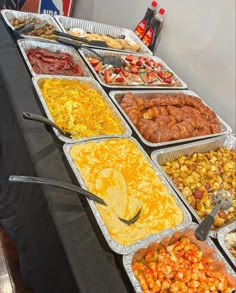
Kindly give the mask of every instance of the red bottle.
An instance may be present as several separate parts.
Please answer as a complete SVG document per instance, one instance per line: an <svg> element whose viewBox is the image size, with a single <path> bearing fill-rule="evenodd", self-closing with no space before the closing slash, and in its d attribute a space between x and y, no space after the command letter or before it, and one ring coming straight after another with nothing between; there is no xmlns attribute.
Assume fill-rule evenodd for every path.
<svg viewBox="0 0 236 293"><path fill-rule="evenodd" d="M141 39L142 39L149 27L151 22L152 21L154 16L156 12L157 3L158 2L154 1L151 3L151 7L148 7L148 8L145 15L143 19L137 26L134 31L137 36Z"/></svg>
<svg viewBox="0 0 236 293"><path fill-rule="evenodd" d="M159 13L157 14L152 22L150 27L144 36L142 40L145 45L153 52L155 49L157 41L158 36L163 26L163 16L165 13L165 9L161 8L159 11Z"/></svg>

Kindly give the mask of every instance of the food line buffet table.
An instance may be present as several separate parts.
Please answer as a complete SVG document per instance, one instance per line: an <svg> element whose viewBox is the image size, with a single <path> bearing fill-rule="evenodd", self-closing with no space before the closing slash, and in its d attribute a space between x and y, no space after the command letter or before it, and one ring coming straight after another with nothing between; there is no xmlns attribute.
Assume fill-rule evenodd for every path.
<svg viewBox="0 0 236 293"><path fill-rule="evenodd" d="M63 153L62 144L52 131L40 124L23 120L22 113L26 111L40 114L44 112L33 87L31 78L18 49L14 37L8 27L1 20L0 27L0 80L1 100L0 115L1 119L0 128L0 148L1 190L0 213L1 224L15 241L17 245L22 266L22 274L32 286L36 292L128 292L133 292L133 288L123 267L121 256L112 252L106 242L85 199L80 199L76 193L70 192L55 188L42 188L38 186L21 184L8 184L8 177L13 174L37 176L55 178L70 182L78 183ZM143 144L139 137L132 133L149 155L154 149Z"/></svg>
<svg viewBox="0 0 236 293"><path fill-rule="evenodd" d="M0 94L1 98L0 115L1 119L0 128L0 146L1 194L0 209L1 223L8 233L9 231L18 247L22 263L23 275L28 277L28 282L32 284L35 292L71 292L132 292L132 287L122 267L120 256L111 252L107 245L85 200L79 199L76 193L63 190L59 188L43 188L33 185L10 185L7 178L13 174L37 176L55 178L76 183L76 179L72 173L63 155L61 142L41 124L23 120L21 112L26 111L40 114L41 110L34 92L30 75L26 67L15 42L11 37L10 32L1 19L0 26Z"/></svg>

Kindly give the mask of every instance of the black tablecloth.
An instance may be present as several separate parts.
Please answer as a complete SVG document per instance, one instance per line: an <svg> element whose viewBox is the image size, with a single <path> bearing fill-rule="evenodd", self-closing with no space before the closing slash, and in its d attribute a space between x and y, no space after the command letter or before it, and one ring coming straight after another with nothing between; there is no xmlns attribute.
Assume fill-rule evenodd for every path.
<svg viewBox="0 0 236 293"><path fill-rule="evenodd" d="M0 20L0 223L16 244L19 254L22 274L27 283L32 287L34 292L43 293L104 292L122 293L133 291L132 287L122 265L122 257L112 252L107 245L85 199L80 199L76 193L50 187L42 187L38 185L16 184L8 184L8 177L13 174L49 177L77 183L63 154L61 142L57 140L52 131L48 129L42 124L22 119L22 111L37 113L43 113L33 88L31 77L13 38L2 20Z"/></svg>

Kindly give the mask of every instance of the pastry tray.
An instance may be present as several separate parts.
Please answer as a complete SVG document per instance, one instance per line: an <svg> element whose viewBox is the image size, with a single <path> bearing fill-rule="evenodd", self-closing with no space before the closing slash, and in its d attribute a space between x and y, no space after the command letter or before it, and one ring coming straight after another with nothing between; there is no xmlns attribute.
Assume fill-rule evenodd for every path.
<svg viewBox="0 0 236 293"><path fill-rule="evenodd" d="M132 252L136 250L139 246L143 245L148 241L152 241L159 233L151 235L146 238L129 245L124 245L120 244L114 240L111 237L95 204L92 200L88 199L87 200L90 206L100 228L110 248L115 252L119 254L127 254ZM163 175L160 174L155 166L149 157L144 150L134 138L130 137L128 139L134 142L137 146L144 157L148 162L151 167L155 170L156 175L160 177L161 181L167 188L170 193L175 198L177 203L182 210L184 215L182 223L176 227L176 230L181 229L187 226L192 220L190 214L176 194ZM75 163L70 154L70 151L73 146L72 144L65 144L63 147L64 152L67 159L81 187L87 190L87 188L83 179L81 176L79 171ZM110 140L109 139L100 139L96 140L97 142L105 140ZM85 141L81 143L86 143Z"/></svg>
<svg viewBox="0 0 236 293"><path fill-rule="evenodd" d="M211 134L207 135L188 138L170 141L167 142L153 143L145 139L136 127L132 121L122 108L119 103L124 95L125 94L129 92L129 93L133 93L135 96L140 97L147 99L149 99L154 98L156 94L176 94L180 93L188 95L196 96L196 97L200 98L197 94L191 91L187 90L174 90L176 91L170 90L160 90L150 91L152 90L144 91L145 90L139 91L135 91L129 90L131 91L111 91L109 94L112 100L127 120L139 137L144 144L151 147L157 147L168 146L172 144L178 143L182 143L191 141L196 140L200 140L206 138L216 137L216 136L228 134L232 132L231 128L218 116L217 117L219 121L220 127L220 132L216 134ZM208 108L211 108L207 105L202 101Z"/></svg>
<svg viewBox="0 0 236 293"><path fill-rule="evenodd" d="M228 149L236 150L236 135L225 135L214 138L208 139L203 141L195 142L178 146L155 151L152 152L151 155L152 160L162 174L168 181L179 196L199 223L203 220L198 216L196 211L192 208L181 192L174 183L164 170L163 171L162 165L169 161L172 161L182 156L191 155L197 152L203 152L201 153L207 152L211 150L215 150L221 147L224 147ZM210 234L209 235L213 237L217 237L217 234L219 230L228 224L233 221L229 221L228 223L214 230L210 230Z"/></svg>
<svg viewBox="0 0 236 293"><path fill-rule="evenodd" d="M165 70L170 71L174 74L174 78L182 84L178 87L166 85L159 86L161 85L146 86L144 85L123 85L123 86L115 84L115 85L105 83L99 76L96 72L93 67L89 62L86 57L94 56L96 56L84 48L83 49L79 49L79 53L81 54L84 59L86 63L100 83L104 86L110 89L162 89L187 89L187 85L175 74L173 70L166 65L163 60L156 56L151 57L155 62L160 63L162 64ZM115 57L128 56L129 54L130 53L120 52L114 52L106 50L94 50L102 56L117 56ZM145 55L143 54L132 54L137 57Z"/></svg>
<svg viewBox="0 0 236 293"><path fill-rule="evenodd" d="M27 56L27 52L29 49L42 48L54 53L56 52L65 53L69 53L72 57L74 63L79 65L83 72L85 77L93 77L92 75L85 64L83 60L75 49L71 47L51 42L38 41L30 39L21 40L23 39L17 41L19 47L23 57L30 71L32 76L38 75L35 73Z"/></svg>
<svg viewBox="0 0 236 293"><path fill-rule="evenodd" d="M92 88L96 90L102 95L108 106L119 120L122 126L124 131L123 134L111 135L96 136L77 139L72 139L65 136L59 133L57 129L53 128L53 130L58 138L60 140L67 143L72 143L90 140L92 139L96 139L102 137L111 137L109 136L118 137L127 137L131 136L132 132L130 128L124 119L112 103L107 95L100 85L99 86L98 82L91 78L87 77L75 77L56 75L37 75L32 78L33 84L35 88L48 119L49 119L54 122L54 120L52 116L51 115L45 100L42 94L40 89L40 85L47 79L55 79L73 80L77 80L83 83L85 83L89 84Z"/></svg>
<svg viewBox="0 0 236 293"><path fill-rule="evenodd" d="M74 28L79 28L87 32L101 34L108 35L112 37L118 37L122 35L128 37L140 46L140 48L138 52L128 50L122 50L110 48L102 48L105 50L107 49L113 51L132 52L133 54L140 53L152 56L153 54L146 46L138 37L134 32L128 29L118 27L110 25L95 22L91 21L74 18L56 15L55 18L58 23L64 32L67 32L69 29ZM95 46L90 46L86 44L86 46L101 49L101 47Z"/></svg>
<svg viewBox="0 0 236 293"><path fill-rule="evenodd" d="M160 242L163 238L172 236L174 232L169 230L168 230L157 236L150 241L146 241L144 244L137 247L136 251L129 254L123 256L123 263L125 270L128 275L131 282L134 288L136 293L142 293L143 291L141 287L139 282L135 276L132 270L132 260L135 253L138 249L145 248L149 246L152 242ZM234 278L236 277L235 273L225 259L221 253L211 239L210 240L209 236L205 242L212 248L213 248L219 260L225 265L228 274L229 274ZM186 228L192 230L194 230L197 228L197 224L193 223ZM186 229L180 229L180 231L184 231ZM231 293L235 292L232 289Z"/></svg>
<svg viewBox="0 0 236 293"><path fill-rule="evenodd" d="M54 28L59 31L62 31L60 26L58 24L53 17L48 14L41 14L25 12L18 11L5 9L6 10L2 10L1 13L5 21L10 28L14 31L16 29L11 25L10 20L14 18L23 19L27 20L32 18L36 18L42 21L46 21L50 24L53 25ZM21 36L28 39L40 40L52 42L55 42L55 40L52 40L35 36L31 36L23 34Z"/></svg>
<svg viewBox="0 0 236 293"><path fill-rule="evenodd" d="M229 224L222 228L220 228L217 234L217 238L221 247L229 258L230 259L231 259L235 267L236 267L236 258L232 255L225 242L225 236L229 233L234 230L236 230L236 219L235 221Z"/></svg>

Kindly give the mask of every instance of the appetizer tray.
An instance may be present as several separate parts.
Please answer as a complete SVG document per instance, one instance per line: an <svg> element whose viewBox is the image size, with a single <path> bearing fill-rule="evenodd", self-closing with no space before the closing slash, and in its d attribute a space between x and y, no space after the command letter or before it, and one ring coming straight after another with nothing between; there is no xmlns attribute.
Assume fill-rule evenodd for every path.
<svg viewBox="0 0 236 293"><path fill-rule="evenodd" d="M143 239L137 241L132 244L128 245L123 245L114 240L110 234L93 200L87 199L92 211L103 234L110 248L115 252L119 254L126 254L130 253L148 242L153 240L160 233L166 233L165 231L153 234ZM133 137L129 137L128 140L134 142L140 151L143 157L148 163L154 171L156 176L157 176L161 179L161 183L167 188L168 192L172 195L180 209L183 213L183 219L181 224L177 225L176 230L178 230L187 227L192 220L190 214L167 181L161 173L157 169L149 157L143 149L139 144ZM75 162L70 153L71 150L74 146L79 145L86 143L85 141L81 143L71 144L64 144L63 149L66 157L78 181L82 188L88 190L84 181L77 167ZM101 142L110 140L109 139L103 139L93 140L93 142Z"/></svg>
<svg viewBox="0 0 236 293"><path fill-rule="evenodd" d="M126 49L122 50L117 49L113 49L110 47L104 48L104 50L109 49L107 50L118 51L124 51L136 53L142 53L148 55L154 55L136 35L134 32L128 29L118 27L100 23L85 20L57 15L55 18L58 23L64 32L66 32L69 30L73 28L78 28L84 30L85 32L94 33L102 35L107 35L115 39L116 38L122 36L129 38L130 40L138 45L139 45L139 50L137 52ZM100 49L102 47L92 46L91 47ZM86 44L86 46L91 46L87 44Z"/></svg>
<svg viewBox="0 0 236 293"><path fill-rule="evenodd" d="M123 137L127 137L131 136L132 132L130 128L124 119L112 103L107 95L100 85L99 86L98 82L91 78L87 77L75 77L56 75L37 75L32 78L33 84L37 93L41 103L47 116L47 118L54 122L54 120L49 110L46 102L45 99L42 94L40 89L40 85L46 80L52 79L71 80L77 80L83 83L89 84L89 86L99 92L102 96L107 104L107 105L111 110L115 117L117 118L121 125L123 129L123 134L112 135L112 136ZM59 133L58 129L53 128L53 130L60 141L68 143L73 143L82 141L86 141L92 139L96 139L102 137L108 137L111 135L97 136L92 136L84 138L76 139L69 138Z"/></svg>
<svg viewBox="0 0 236 293"><path fill-rule="evenodd" d="M190 156L194 153L198 153L198 152L202 153L211 151L216 150L221 147L232 150L236 150L236 135L226 135L213 138L202 141L189 143L190 144L185 144L160 150L153 151L151 154L151 158L154 163L157 167L159 171L168 181L181 199L185 204L189 210L194 216L200 224L202 220L192 206L190 205L185 197L178 188L173 181L167 174L164 170L162 166L163 165L176 159L182 156ZM230 220L230 221L220 227L210 231L209 235L216 238L219 231L221 229L234 220Z"/></svg>
<svg viewBox="0 0 236 293"><path fill-rule="evenodd" d="M90 72L85 64L83 60L75 49L71 47L63 45L50 42L45 42L27 39L23 40L18 40L17 42L23 57L29 69L32 76L38 75L37 74L33 69L28 57L27 56L27 51L31 49L42 48L40 49L45 49L53 53L57 53L57 52L70 54L74 63L79 65L85 77L89 77L93 78L92 74Z"/></svg>
<svg viewBox="0 0 236 293"><path fill-rule="evenodd" d="M121 82L107 83L103 80L89 61L88 58L92 58L96 59L96 55L92 53L84 48L79 50L79 54L80 53L84 59L86 63L100 83L104 86L111 89L129 89L127 88L136 89L156 89L154 88L163 89L186 89L187 85L164 63L161 59L155 56L146 56L142 54L132 54L121 52L114 52L106 50L94 50L101 56L114 56L123 59L129 58L129 56L133 56L133 58L138 59L138 58L149 59L154 63L160 65L161 71L171 74L172 79L176 84L172 85L168 83L156 84L151 85L147 84L143 81L136 82L137 76L140 77L140 73L133 74L131 71L127 78L123 73L123 69L116 75L119 76L122 72L123 78L129 83L121 85ZM153 69L149 63L149 69L153 70ZM156 81L161 81L157 78L156 76ZM133 78L136 76L136 79ZM109 66L106 67L109 68Z"/></svg>
<svg viewBox="0 0 236 293"><path fill-rule="evenodd" d="M11 20L15 18L23 20L29 20L33 18L37 19L43 22L44 21L53 26L55 30L62 31L60 26L58 24L53 17L47 14L42 14L23 12L17 11L5 9L6 10L2 10L1 13L5 21L10 28L14 31L15 29L11 23L10 22ZM51 40L44 38L36 36L26 35L28 34L22 34L21 36L25 38L29 38L31 39L55 42L55 40L51 39Z"/></svg>
<svg viewBox="0 0 236 293"><path fill-rule="evenodd" d="M164 238L169 237L171 237L174 233L175 232L169 230L162 233L155 237L150 241L148 240L137 248L136 251L129 254L123 256L123 263L125 270L128 275L131 282L134 288L136 293L140 293L144 292L142 289L138 280L135 276L132 269L132 261L133 257L138 249L146 248L153 242L161 242ZM227 272L232 278L236 277L235 273L225 259L221 253L211 239L208 237L206 241L202 242L204 244L198 243L201 241L194 240L194 235L192 241L198 245L196 246L202 247L203 252L206 249L212 248L214 251L218 260L223 263ZM193 223L186 228L188 229L181 229L178 231L183 232L187 230L194 230L197 228L197 224ZM232 288L232 293L235 292Z"/></svg>
<svg viewBox="0 0 236 293"><path fill-rule="evenodd" d="M154 98L156 94L175 94L182 93L186 95L191 95L200 98L197 94L191 91L187 90L157 90L153 91L149 90L147 91L143 90L135 91L129 90L131 91L113 91L109 92L109 95L119 110L124 116L144 144L151 147L157 147L168 146L172 144L178 143L182 143L191 141L196 140L202 140L200 139L215 137L221 135L225 135L231 133L231 129L218 115L217 117L219 121L220 127L220 132L216 134L211 134L202 136L198 136L184 139L174 140L166 142L153 143L145 139L136 127L132 121L122 108L120 104L121 99L123 98L124 94L129 93L131 93L138 97L141 97L146 99L150 99ZM211 109L211 108L202 101L207 107Z"/></svg>
<svg viewBox="0 0 236 293"><path fill-rule="evenodd" d="M232 232L234 231L236 238L236 219L235 221L231 223L220 229L219 230L217 234L217 238L220 244L220 245L226 254L232 261L236 268L236 257L232 255L232 254L229 249L226 243L225 238L227 234ZM236 239L235 240L236 242Z"/></svg>

